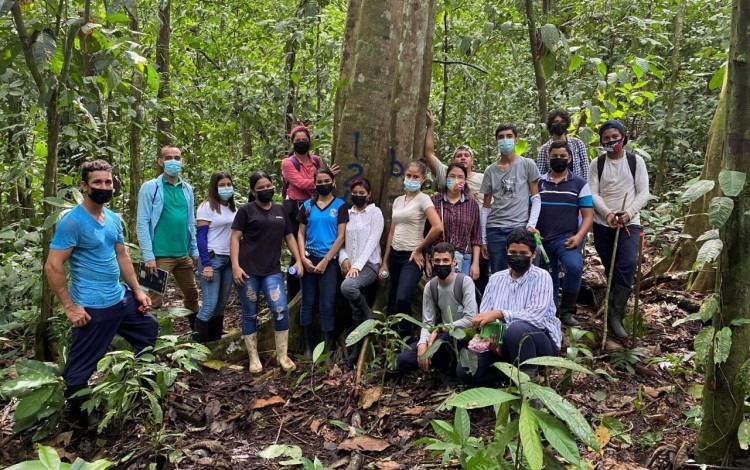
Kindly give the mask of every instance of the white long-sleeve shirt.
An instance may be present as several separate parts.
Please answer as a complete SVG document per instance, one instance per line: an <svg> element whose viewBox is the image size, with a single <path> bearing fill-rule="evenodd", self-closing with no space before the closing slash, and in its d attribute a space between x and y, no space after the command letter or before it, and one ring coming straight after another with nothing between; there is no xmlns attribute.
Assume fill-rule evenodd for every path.
<svg viewBox="0 0 750 470"><path fill-rule="evenodd" d="M349 209L349 221L346 226L345 245L339 250L339 262L349 259L352 268L361 270L368 261L378 266L381 261L380 241L384 228L384 220L381 209L374 204L370 204L360 211L353 207Z"/></svg>
<svg viewBox="0 0 750 470"><path fill-rule="evenodd" d="M524 275L517 279L513 279L510 274L510 269L497 272L490 277L481 302L480 313L495 310L503 311L504 322L509 325L514 321L524 321L547 332L559 349L562 339L561 322L556 316L556 310L552 294L553 290L551 277L547 271L532 265Z"/></svg>
<svg viewBox="0 0 750 470"><path fill-rule="evenodd" d="M636 162L635 183L626 156L615 160L607 156L604 164L601 181L598 173L597 158L591 162L588 179L589 186L593 197L595 212L595 223L607 226L606 214L620 212L624 198L627 194L625 209L631 218L629 224L640 225L640 211L645 205L650 197L649 188L649 179L645 162L640 156L636 155Z"/></svg>

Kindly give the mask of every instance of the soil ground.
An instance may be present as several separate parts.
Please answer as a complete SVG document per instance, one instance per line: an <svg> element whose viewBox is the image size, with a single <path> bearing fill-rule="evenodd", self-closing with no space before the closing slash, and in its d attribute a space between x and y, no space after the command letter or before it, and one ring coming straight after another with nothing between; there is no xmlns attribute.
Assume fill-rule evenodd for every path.
<svg viewBox="0 0 750 470"><path fill-rule="evenodd" d="M56 434L45 441L71 462L77 455L91 461L101 457L120 462L118 468L137 469L158 463L157 468L191 469L196 468L268 469L282 468L281 459L265 460L257 454L272 443L298 446L306 458L317 458L328 468L353 468L356 460L365 468L390 469L420 469L440 466L440 457L432 457L416 439L434 435L429 421L436 418L453 422L453 411L438 411L441 402L461 388L445 385L439 376L416 374L396 379L383 377L382 370L370 370L358 384L340 349L334 368L310 374L310 364L296 358L298 371L283 375L268 354L264 355L264 374L249 375L246 363L217 370L203 367L200 373L182 374L163 405L166 423L160 451L155 453L152 439L139 421L128 421L99 435L63 423ZM619 437L601 430L602 454L580 446L582 457L597 469L669 468L690 453L695 434L695 414L698 409L702 376L694 372L693 337L701 325L690 322L673 329L672 322L688 314L674 302L674 294L690 300L701 300L683 291L679 282L658 285L642 292L640 302L648 327L640 343L646 357L634 366L633 373L612 366L611 355L598 352L603 319L595 317L596 306L580 306L577 316L583 329L595 332L593 369L605 370L612 379L576 374L564 396L579 409L595 429L605 416L621 421L623 432ZM0 451L0 467L37 457L28 432L7 442ZM472 436L491 437L495 415L490 408L470 411ZM12 416L10 403L0 403L0 443L12 430ZM239 307L234 301L228 314L227 329L239 326ZM604 281L600 268L588 270L586 283L601 286ZM550 371L549 385L562 391L562 371ZM174 328L179 332L187 332L187 321L178 318ZM155 454L172 455L173 461L162 467L163 459ZM300 374L308 372L304 379L297 383Z"/></svg>

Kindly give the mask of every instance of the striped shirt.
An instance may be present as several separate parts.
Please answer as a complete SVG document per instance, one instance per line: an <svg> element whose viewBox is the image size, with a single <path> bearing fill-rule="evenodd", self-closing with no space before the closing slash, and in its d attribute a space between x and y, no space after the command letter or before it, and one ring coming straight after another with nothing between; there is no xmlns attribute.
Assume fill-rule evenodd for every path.
<svg viewBox="0 0 750 470"><path fill-rule="evenodd" d="M572 171L585 180L588 180L588 175L590 167L590 163L585 145L582 140L571 136L567 136L567 141L571 151L573 164ZM549 151L552 140L549 141L540 147L537 158L537 164L540 174L544 174L550 171L550 167L548 161Z"/></svg>
<svg viewBox="0 0 750 470"><path fill-rule="evenodd" d="M482 246L479 207L475 200L462 193L459 201L454 204L448 201L447 196L443 193L437 193L430 197L443 224L443 232L433 243L433 247L441 242L448 242L458 251L464 254L471 254L473 245ZM426 220L424 235L428 233L431 227L430 223Z"/></svg>
<svg viewBox="0 0 750 470"><path fill-rule="evenodd" d="M569 237L575 235L579 228L579 211L583 208L593 208L593 198L587 182L580 177L568 171L566 177L557 183L551 181L550 173L545 174L538 182L539 192L541 200L541 208L539 218L536 226L544 240L552 240L562 237Z"/></svg>
<svg viewBox="0 0 750 470"><path fill-rule="evenodd" d="M526 322L547 332L558 348L561 346L562 337L561 324L556 315L556 310L553 298L552 279L547 271L532 265L524 275L517 279L513 279L510 274L510 269L497 272L490 277L481 302L480 312L499 310L503 311L504 322L508 325L517 320Z"/></svg>

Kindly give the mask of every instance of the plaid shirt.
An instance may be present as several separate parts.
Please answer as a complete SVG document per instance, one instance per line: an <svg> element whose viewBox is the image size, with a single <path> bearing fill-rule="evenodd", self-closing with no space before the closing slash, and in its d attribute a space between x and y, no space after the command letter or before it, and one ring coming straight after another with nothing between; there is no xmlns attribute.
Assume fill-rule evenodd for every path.
<svg viewBox="0 0 750 470"><path fill-rule="evenodd" d="M443 224L443 233L433 242L433 246L441 242L450 242L456 250L464 254L471 254L472 245L482 245L479 207L475 200L462 192L459 202L451 204L443 193L436 193L431 198L435 208ZM427 220L425 226L425 236L429 231L431 226Z"/></svg>
<svg viewBox="0 0 750 470"><path fill-rule="evenodd" d="M572 153L572 164L573 162L572 172L584 179L586 181L588 181L588 176L590 163L585 145L582 140L568 135L567 140ZM547 174L550 170L548 160L549 150L552 140L550 140L539 149L537 160L537 166L541 175Z"/></svg>

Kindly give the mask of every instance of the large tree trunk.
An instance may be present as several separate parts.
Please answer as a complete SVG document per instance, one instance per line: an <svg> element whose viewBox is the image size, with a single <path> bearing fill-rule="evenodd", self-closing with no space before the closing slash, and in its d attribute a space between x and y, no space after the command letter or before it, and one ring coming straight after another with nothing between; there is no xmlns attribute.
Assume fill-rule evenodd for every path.
<svg viewBox="0 0 750 470"><path fill-rule="evenodd" d="M392 201L403 192L402 182L405 164L413 159L422 157L425 122L431 79L435 10L435 1L405 0L351 0L348 12L341 63L341 79L348 79L348 83L337 91L334 113L334 130L332 158L342 169L339 187L344 197L348 197L348 185L355 177L364 176L371 180L374 200L379 204L389 225Z"/></svg>
<svg viewBox="0 0 750 470"><path fill-rule="evenodd" d="M159 21L159 25L156 48L157 52L156 59L156 63L160 79L159 89L157 95L157 99L161 110L157 115L156 124L157 136L157 140L159 147L172 143L171 128L171 107L168 102L170 95L170 47L171 25L170 16L171 0L166 0L163 4L159 2L160 5L158 15Z"/></svg>
<svg viewBox="0 0 750 470"><path fill-rule="evenodd" d="M676 96L676 88L679 76L680 52L680 46L683 24L686 12L687 0L681 0L681 4L679 12L675 20L675 28L673 36L673 48L671 62L671 71L665 128L665 132L658 160L658 168L654 185L654 193L660 196L666 173L668 151L671 147L672 140L674 107Z"/></svg>
<svg viewBox="0 0 750 470"><path fill-rule="evenodd" d="M546 122L547 108L547 92L546 81L541 62L545 49L540 39L540 34L537 28L533 0L526 0L525 3L531 52L532 56L535 77L535 81L538 95L538 123ZM546 131L542 131L542 141L546 140Z"/></svg>
<svg viewBox="0 0 750 470"><path fill-rule="evenodd" d="M131 119L129 140L130 146L130 160L129 165L130 181L128 203L128 217L126 217L130 240L136 240L136 223L138 200L138 195L142 182L141 153L141 139L144 122L143 92L142 88L144 84L143 74L138 67L133 67L131 88L132 106L134 113ZM128 8L130 19L130 29L137 33L140 29L137 5Z"/></svg>
<svg viewBox="0 0 750 470"><path fill-rule="evenodd" d="M744 324L734 327L733 322L750 320L750 218L747 214L750 209L750 185L746 183L740 194L733 198L735 205L730 217L720 233L724 244L720 260L721 283L719 287L721 296L720 309L713 317L713 326L716 332L725 327L731 331L731 347L726 361L713 364L717 353L712 346L709 352L702 404L704 415L696 444L696 458L702 463L731 466L739 450L737 432L744 415L745 379L739 379L747 376L747 364L750 348L750 325ZM727 80L727 146L724 168L750 175L750 67L746 52L750 50L750 2L746 0L733 0Z"/></svg>

